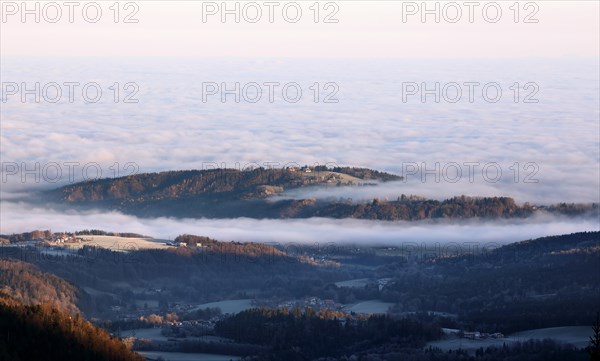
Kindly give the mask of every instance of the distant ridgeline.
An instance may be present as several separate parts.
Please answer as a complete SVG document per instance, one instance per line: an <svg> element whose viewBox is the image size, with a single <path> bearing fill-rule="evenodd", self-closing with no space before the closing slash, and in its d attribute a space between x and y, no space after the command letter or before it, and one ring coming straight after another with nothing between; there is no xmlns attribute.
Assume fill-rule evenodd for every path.
<svg viewBox="0 0 600 361"><path fill-rule="evenodd" d="M222 169L178 171L140 174L126 177L102 179L74 184L44 193L44 199L70 207L101 207L143 217L169 216L173 217L216 218L248 217L253 218L305 218L316 217L391 220L415 220L445 218L500 218L527 217L538 211L574 216L579 215L598 216L598 204L565 204L537 207L526 203L520 206L510 197L469 197L461 196L441 201L402 195L391 201L375 199L367 202L355 202L351 200L325 199L279 199L272 197L287 190L314 186L374 186L379 182L400 181L403 177L370 169L345 167L329 168L315 167L272 169L259 168L250 170Z"/></svg>

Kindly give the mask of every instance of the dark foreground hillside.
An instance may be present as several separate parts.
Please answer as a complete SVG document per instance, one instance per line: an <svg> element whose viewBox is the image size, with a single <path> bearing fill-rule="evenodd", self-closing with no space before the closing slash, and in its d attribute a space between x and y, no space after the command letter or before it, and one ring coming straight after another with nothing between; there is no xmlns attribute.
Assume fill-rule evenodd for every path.
<svg viewBox="0 0 600 361"><path fill-rule="evenodd" d="M121 341L110 337L107 332L96 327L78 315L72 316L49 304L35 305L24 305L5 296L0 298L0 360L5 361L55 360L116 361L143 361L142 357L127 349Z"/></svg>
<svg viewBox="0 0 600 361"><path fill-rule="evenodd" d="M316 360L489 361L493 360L520 361L588 361L586 352L556 341L540 340L466 351L455 350L449 353L426 344L440 337L440 328L505 335L537 328L577 326L589 327L595 318L600 298L600 231L539 238L498 247L482 244L452 242L448 247L439 245L400 244L396 247L371 245L294 245L224 242L200 236L181 235L166 249L119 252L87 245L75 252L33 243L41 231L22 234L1 236L13 244L31 242L27 247L6 247L2 254L8 258L0 262L0 287L5 295L0 312L0 360L122 360L114 355L131 355L121 344L83 320L83 316L54 309L72 310L78 308L116 335L127 335L126 330L161 327L160 334L171 339L167 341L138 340L131 345L138 351L197 352L244 356L249 360ZM233 315L226 311L199 307L217 301L237 302L245 300L260 308ZM388 304L387 317L369 317L352 307L361 303L377 304L382 301ZM201 336L219 336L231 339L231 343L213 343L195 339ZM43 349L49 345L64 345L40 358L33 350ZM66 346L78 355L53 353L65 352ZM58 302L54 305L35 305L49 301Z"/></svg>

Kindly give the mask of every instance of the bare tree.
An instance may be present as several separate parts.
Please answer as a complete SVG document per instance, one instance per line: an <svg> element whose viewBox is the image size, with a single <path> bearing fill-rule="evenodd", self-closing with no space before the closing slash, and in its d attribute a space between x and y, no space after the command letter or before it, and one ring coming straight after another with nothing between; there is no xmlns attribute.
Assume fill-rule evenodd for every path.
<svg viewBox="0 0 600 361"><path fill-rule="evenodd" d="M597 313L595 324L593 326L594 335L590 337L590 344L586 349L590 357L590 361L600 361L600 313Z"/></svg>

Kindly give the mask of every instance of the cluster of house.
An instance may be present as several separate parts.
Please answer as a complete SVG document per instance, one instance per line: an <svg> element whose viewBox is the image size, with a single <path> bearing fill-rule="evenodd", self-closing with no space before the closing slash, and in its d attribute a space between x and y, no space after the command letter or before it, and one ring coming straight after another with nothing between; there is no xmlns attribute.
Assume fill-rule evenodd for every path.
<svg viewBox="0 0 600 361"><path fill-rule="evenodd" d="M165 243L167 246L182 247L188 247L188 243L187 242L177 241L169 241ZM202 243L198 242L195 246L196 247L201 248L203 247ZM191 244L190 246L192 246Z"/></svg>
<svg viewBox="0 0 600 361"><path fill-rule="evenodd" d="M474 340L481 339L489 339L487 338L500 339L505 337L502 333L484 333L476 331L474 332L463 332L461 337Z"/></svg>
<svg viewBox="0 0 600 361"><path fill-rule="evenodd" d="M74 235L60 234L54 234L48 239L40 239L40 241L47 242L54 244L75 243L80 243L85 240L81 238Z"/></svg>
<svg viewBox="0 0 600 361"><path fill-rule="evenodd" d="M162 335L167 337L186 337L190 336L199 337L209 337L215 334L213 331L216 323L227 317L223 315L213 317L208 320L197 320L175 321L166 321L161 324L157 324L155 327L160 327ZM176 341L176 339L172 339L170 338L169 341Z"/></svg>
<svg viewBox="0 0 600 361"><path fill-rule="evenodd" d="M302 300L298 300L282 302L275 305L267 305L270 306L275 306L279 308L286 308L291 309L295 307L306 308L304 307L309 307L315 310L326 309L335 309L339 310L342 309L343 305L339 304L334 301L330 299L323 300L317 297L308 297Z"/></svg>
<svg viewBox="0 0 600 361"><path fill-rule="evenodd" d="M120 320L125 321L131 321L140 319L140 317L146 317L153 313L160 313L165 312L156 305L151 305L145 304L144 307L138 307L133 310L127 307L116 305L110 306L110 310L115 313L114 317ZM168 305L166 312L170 312L183 313L187 312L192 311L195 306L187 304L182 304L174 303Z"/></svg>
<svg viewBox="0 0 600 361"><path fill-rule="evenodd" d="M291 172L297 172L312 173L312 169L310 167L306 166L300 168L294 167L286 168Z"/></svg>
<svg viewBox="0 0 600 361"><path fill-rule="evenodd" d="M290 167L286 169L290 172L306 173L311 174L303 177L304 184L319 182L317 183L339 184L343 183L349 185L355 184L351 181L346 181L345 183L343 177L339 174L334 172L326 171L321 172L317 171L310 167L305 166L300 168L296 167Z"/></svg>

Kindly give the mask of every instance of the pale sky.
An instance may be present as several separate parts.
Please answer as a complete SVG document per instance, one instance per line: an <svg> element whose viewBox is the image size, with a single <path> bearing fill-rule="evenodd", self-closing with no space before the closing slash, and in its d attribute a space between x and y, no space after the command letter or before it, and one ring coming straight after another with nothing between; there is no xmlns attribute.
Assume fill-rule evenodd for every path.
<svg viewBox="0 0 600 361"><path fill-rule="evenodd" d="M253 24L245 20L243 8L248 17L256 17L256 8L248 2L227 1L231 8L240 3L240 23L234 22L234 15L228 15L225 24L221 22L222 2L184 1L135 1L126 9L124 1L120 2L119 23L114 23L115 10L110 8L115 1L96 1L102 13L97 23L87 22L82 15L82 8L91 2L79 2L73 13L73 24L68 21L69 8L57 0L63 15L56 24L47 21L56 17L56 9L48 2L29 2L31 10L39 3L40 23L36 23L33 15L28 15L23 24L21 1L1 1L2 15L0 37L1 56L150 56L328 57L419 58L479 58L573 56L599 56L599 1L520 1L518 18L519 22L515 23L514 1L498 1L487 8L488 19L494 19L497 3L502 12L497 23L488 22L483 15L483 7L492 2L481 0L473 10L473 24L469 20L469 7L457 0L462 16L456 24L446 21L456 17L456 7L440 1L440 23L434 22L434 15L428 15L425 24L421 22L421 2L391 1L319 1L319 23L314 23L314 1L277 1L273 13L273 23L269 22L269 8L263 0L255 2L263 13L259 21ZM303 11L297 23L287 22L282 13L285 5L291 19L298 7ZM136 23L123 23L124 17L135 11ZM95 17L95 8L91 6L87 10L90 18ZM327 14L338 23L323 23ZM538 23L523 23L528 16ZM432 10L436 2L430 2Z"/></svg>

